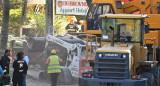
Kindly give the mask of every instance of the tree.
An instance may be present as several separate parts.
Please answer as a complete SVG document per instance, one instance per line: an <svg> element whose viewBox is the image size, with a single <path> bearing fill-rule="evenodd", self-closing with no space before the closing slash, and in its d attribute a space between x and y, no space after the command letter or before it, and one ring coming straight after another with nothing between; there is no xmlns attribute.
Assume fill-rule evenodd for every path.
<svg viewBox="0 0 160 86"><path fill-rule="evenodd" d="M46 28L45 22L46 22L45 18L45 14L38 12L33 12L32 15L34 15L34 23L32 23L32 27L34 27L34 30L32 30L29 32L33 35L32 36L40 37L38 36L45 36L46 32L45 26Z"/></svg>
<svg viewBox="0 0 160 86"><path fill-rule="evenodd" d="M9 24L9 16L10 4L10 0L2 0L3 6L2 4L3 8L2 20L2 24L1 37L1 48L2 50L6 49L7 45L8 38Z"/></svg>
<svg viewBox="0 0 160 86"><path fill-rule="evenodd" d="M22 26L25 21L26 17L27 9L27 2L29 1L26 0L21 1L23 2L22 6L22 10L20 22L20 28L22 31Z"/></svg>
<svg viewBox="0 0 160 86"><path fill-rule="evenodd" d="M1 38L1 49L6 49L8 40L9 25L9 18L10 4L10 0L2 0L2 6L3 10L2 19L2 23ZM22 9L20 21L19 24L20 22L20 26L19 26L20 28L23 24L26 18L27 6L27 0L23 0L22 3L23 1L22 5ZM18 8L14 6L13 8ZM15 0L11 0L13 1ZM11 3L13 3L12 1Z"/></svg>
<svg viewBox="0 0 160 86"><path fill-rule="evenodd" d="M29 24L31 19L27 17L26 17L28 9L27 6L27 0L10 0L10 16L9 23L10 21L9 26L10 30L9 28L9 33L11 33L15 35L15 36L19 36L20 29L20 27L21 29L24 24L26 25Z"/></svg>

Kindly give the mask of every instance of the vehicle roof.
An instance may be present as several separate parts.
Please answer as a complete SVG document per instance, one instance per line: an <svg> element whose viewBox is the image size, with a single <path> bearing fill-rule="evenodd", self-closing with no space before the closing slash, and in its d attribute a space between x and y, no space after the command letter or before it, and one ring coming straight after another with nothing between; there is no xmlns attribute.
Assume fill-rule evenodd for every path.
<svg viewBox="0 0 160 86"><path fill-rule="evenodd" d="M115 3L115 1L113 0L95 0L91 2L93 3L91 4L106 4L109 3L107 4L111 3Z"/></svg>
<svg viewBox="0 0 160 86"><path fill-rule="evenodd" d="M149 16L142 14L103 14L105 15L100 15L101 18L107 18L105 17L110 18L121 18L130 19L131 18L140 19L149 17Z"/></svg>

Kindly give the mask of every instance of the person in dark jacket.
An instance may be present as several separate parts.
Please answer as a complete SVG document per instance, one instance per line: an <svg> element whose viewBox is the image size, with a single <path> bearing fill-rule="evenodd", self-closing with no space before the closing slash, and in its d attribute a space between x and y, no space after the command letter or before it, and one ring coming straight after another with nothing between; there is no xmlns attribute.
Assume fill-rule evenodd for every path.
<svg viewBox="0 0 160 86"><path fill-rule="evenodd" d="M2 77L3 81L3 85L9 85L10 81L9 70L10 60L10 56L9 58L10 54L10 50L6 49L8 50L5 50L5 52L4 56L1 57L0 63L4 73L4 76L9 76L7 77Z"/></svg>
<svg viewBox="0 0 160 86"><path fill-rule="evenodd" d="M2 77L4 73L2 68L0 66L0 86L3 86L3 82Z"/></svg>
<svg viewBox="0 0 160 86"><path fill-rule="evenodd" d="M10 60L9 58L10 54L10 50L6 49L8 50L5 50L5 52L4 56L2 56L0 61L2 69L3 69L4 73L4 75L5 75L9 74L9 70Z"/></svg>
<svg viewBox="0 0 160 86"><path fill-rule="evenodd" d="M28 66L26 62L26 61L23 60L24 54L23 52L18 52L17 55L17 61L16 59L13 63L14 72L13 73L13 78L12 83L13 81L13 86L23 86L23 83L24 75L27 74Z"/></svg>

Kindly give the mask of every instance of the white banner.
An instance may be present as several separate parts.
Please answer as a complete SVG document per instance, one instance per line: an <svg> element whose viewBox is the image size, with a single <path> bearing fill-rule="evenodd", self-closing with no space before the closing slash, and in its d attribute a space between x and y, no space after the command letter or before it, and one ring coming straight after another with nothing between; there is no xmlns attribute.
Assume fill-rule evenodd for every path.
<svg viewBox="0 0 160 86"><path fill-rule="evenodd" d="M46 0L28 0L28 4L45 4L46 2Z"/></svg>
<svg viewBox="0 0 160 86"><path fill-rule="evenodd" d="M88 6L86 0L56 0L56 14L59 15L86 15L88 10Z"/></svg>

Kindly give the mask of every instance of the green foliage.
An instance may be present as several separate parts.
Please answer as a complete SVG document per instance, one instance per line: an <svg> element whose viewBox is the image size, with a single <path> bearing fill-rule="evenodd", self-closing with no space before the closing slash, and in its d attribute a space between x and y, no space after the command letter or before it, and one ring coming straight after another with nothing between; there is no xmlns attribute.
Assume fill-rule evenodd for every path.
<svg viewBox="0 0 160 86"><path fill-rule="evenodd" d="M10 9L10 28L14 29L18 28L20 21L21 13L21 9Z"/></svg>
<svg viewBox="0 0 160 86"><path fill-rule="evenodd" d="M26 18L26 19L24 23L24 25L29 25L33 23L32 20L35 18L34 13L35 12L28 12Z"/></svg>
<svg viewBox="0 0 160 86"><path fill-rule="evenodd" d="M9 28L10 26L10 31L8 32L15 34L17 37L19 34L20 21L22 9L20 8L18 9L10 9L10 18L9 19L10 23ZM24 24L28 24L32 22L28 21L31 20L29 19L33 17L27 17Z"/></svg>
<svg viewBox="0 0 160 86"><path fill-rule="evenodd" d="M58 15L53 16L55 17L54 22L54 34L57 35L64 35L65 33L65 28L68 23L67 20L66 16Z"/></svg>
<svg viewBox="0 0 160 86"><path fill-rule="evenodd" d="M45 36L46 31L45 26L46 28L46 23L45 14L41 13L40 13L36 16L35 17L37 29L39 32L39 36Z"/></svg>
<svg viewBox="0 0 160 86"><path fill-rule="evenodd" d="M33 36L45 36L46 30L46 23L45 14L38 12L33 12L28 14L33 15L34 15L34 19L33 17L34 21L33 19L34 22L32 22L32 26L36 29L31 31L33 32L31 32ZM54 15L55 19L54 20L54 35L64 35L65 33L65 26L68 24L66 16L58 15ZM30 19L32 19L31 17Z"/></svg>
<svg viewBox="0 0 160 86"><path fill-rule="evenodd" d="M10 9L17 9L21 8L22 0L10 0Z"/></svg>
<svg viewBox="0 0 160 86"><path fill-rule="evenodd" d="M46 22L45 18L45 14L41 13L31 13L34 15L34 19L35 23L32 23L32 26L35 27L34 34L32 35L37 36L45 36L46 31L45 27L47 26L45 26Z"/></svg>
<svg viewBox="0 0 160 86"><path fill-rule="evenodd" d="M31 30L32 37L33 36L45 36L46 28L46 23L45 14L41 13L44 12L37 11L37 13L33 7L32 13L31 11L27 13L27 15L25 21L23 25L25 26L25 25L33 27L35 29ZM17 36L19 36L20 22L21 15L22 9L22 0L10 0L10 11L9 26L9 33L11 33ZM54 29L55 35L64 35L65 33L65 28L68 23L67 20L66 16L60 15L54 15ZM39 5L41 6L38 5L38 8L41 8L45 6L43 5L44 6ZM0 17L2 17L2 12L0 12ZM3 21L0 21L0 25L1 23Z"/></svg>

